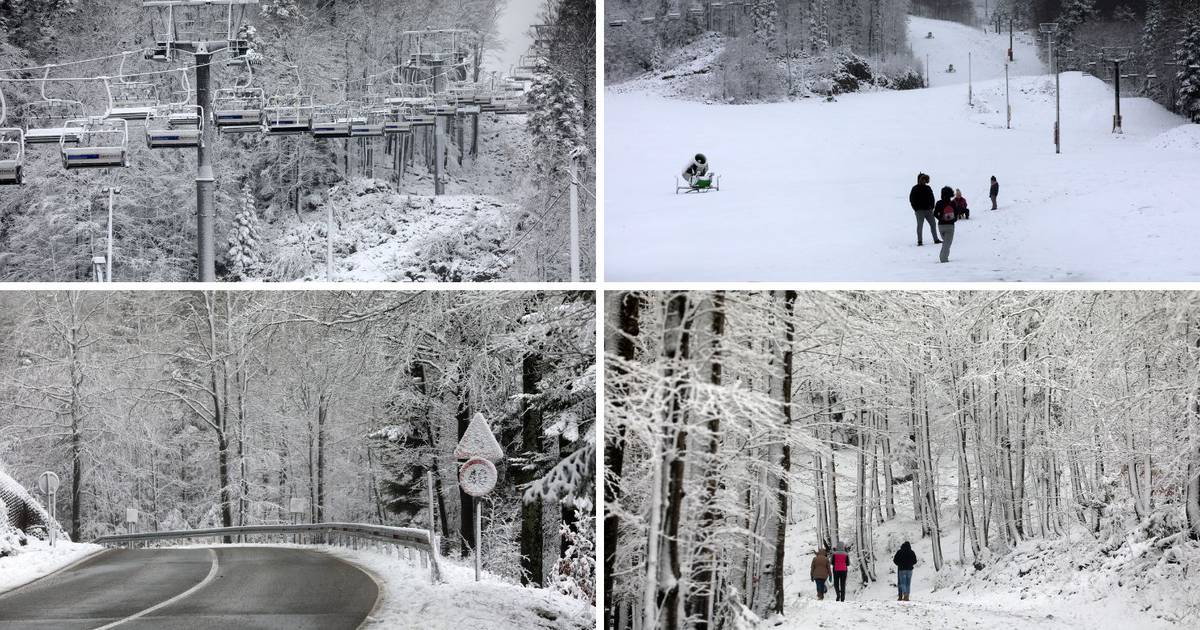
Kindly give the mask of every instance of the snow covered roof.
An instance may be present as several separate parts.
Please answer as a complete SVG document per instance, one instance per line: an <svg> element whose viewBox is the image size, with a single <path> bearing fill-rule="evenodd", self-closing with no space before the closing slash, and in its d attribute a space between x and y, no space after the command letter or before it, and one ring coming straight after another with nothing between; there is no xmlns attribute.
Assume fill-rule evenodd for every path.
<svg viewBox="0 0 1200 630"><path fill-rule="evenodd" d="M454 459L469 459L475 457L481 457L494 463L498 462L504 458L504 453L482 414L477 412L472 418L463 436L454 451Z"/></svg>

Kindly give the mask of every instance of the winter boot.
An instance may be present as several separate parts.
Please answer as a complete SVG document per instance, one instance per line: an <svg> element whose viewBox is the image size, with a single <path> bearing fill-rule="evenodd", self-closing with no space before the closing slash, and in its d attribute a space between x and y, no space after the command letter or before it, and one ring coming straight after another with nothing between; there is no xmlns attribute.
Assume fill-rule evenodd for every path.
<svg viewBox="0 0 1200 630"><path fill-rule="evenodd" d="M904 601L904 595L902 594L898 594L898 598L897 601Z"/></svg>
<svg viewBox="0 0 1200 630"><path fill-rule="evenodd" d="M818 600L823 600L824 598L824 593L820 593L819 591L818 596Z"/></svg>

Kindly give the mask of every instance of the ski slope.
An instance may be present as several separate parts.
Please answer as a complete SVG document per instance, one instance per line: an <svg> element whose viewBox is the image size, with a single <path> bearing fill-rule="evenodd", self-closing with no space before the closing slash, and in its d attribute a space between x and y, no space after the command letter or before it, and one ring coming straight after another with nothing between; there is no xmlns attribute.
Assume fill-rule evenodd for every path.
<svg viewBox="0 0 1200 630"><path fill-rule="evenodd" d="M1055 107L1053 75L1045 75L1029 35L1018 37L1011 74L1013 129L1005 129L1004 57L1010 39L959 24L913 17L908 25L914 54L930 60L932 88L905 92L883 91L839 96L832 104L814 98L786 104L712 105L664 98L650 90L611 90L606 94L605 229L606 279L621 281L1200 281L1200 254L1191 239L1200 229L1200 213L1190 207L1200 162L1200 129L1144 98L1122 98L1125 135L1111 134L1113 92L1103 81L1076 73L1062 74L1063 155L1054 155L1053 130ZM916 247L915 218L906 198L919 170L931 174L935 191L944 185L960 188L971 203L972 220L958 223L950 264L940 265L926 227L925 247ZM695 152L704 152L721 178L720 193L675 195L673 179ZM992 174L1001 182L1000 210L992 213L986 192ZM972 52L974 106L968 105L967 51ZM950 62L960 69L955 74L941 72Z"/></svg>

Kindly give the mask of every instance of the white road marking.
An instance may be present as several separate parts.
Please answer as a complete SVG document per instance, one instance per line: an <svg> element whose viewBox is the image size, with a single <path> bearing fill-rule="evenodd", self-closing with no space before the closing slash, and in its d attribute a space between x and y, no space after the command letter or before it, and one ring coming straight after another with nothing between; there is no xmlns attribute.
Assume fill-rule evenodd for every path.
<svg viewBox="0 0 1200 630"><path fill-rule="evenodd" d="M218 557L214 549L208 549L211 559L211 567L207 576L199 583L185 591L173 597L125 618L97 628L96 630L107 630L142 617L187 597L205 587L214 579L218 572Z"/></svg>

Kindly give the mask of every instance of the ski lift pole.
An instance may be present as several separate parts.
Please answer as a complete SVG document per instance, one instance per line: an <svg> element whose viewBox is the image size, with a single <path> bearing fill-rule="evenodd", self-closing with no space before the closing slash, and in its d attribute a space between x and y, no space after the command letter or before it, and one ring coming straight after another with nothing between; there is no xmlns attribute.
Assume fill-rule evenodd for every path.
<svg viewBox="0 0 1200 630"><path fill-rule="evenodd" d="M969 79L968 86L968 97L969 105L973 106L973 76L972 53L968 52L968 75Z"/></svg>
<svg viewBox="0 0 1200 630"><path fill-rule="evenodd" d="M197 250L198 280L202 282L215 282L214 218L214 198L215 178L210 150L213 140L213 125L202 125L201 141L197 149ZM210 72L211 54L197 51L195 55L197 104L207 113L212 111L212 102Z"/></svg>
<svg viewBox="0 0 1200 630"><path fill-rule="evenodd" d="M1005 65L1006 105L1006 129L1011 129L1012 110L1011 106L1010 93L1009 70L1009 65L1007 62Z"/></svg>
<svg viewBox="0 0 1200 630"><path fill-rule="evenodd" d="M326 272L325 277L327 282L333 282L333 233L334 227L333 204L326 202L327 214Z"/></svg>

